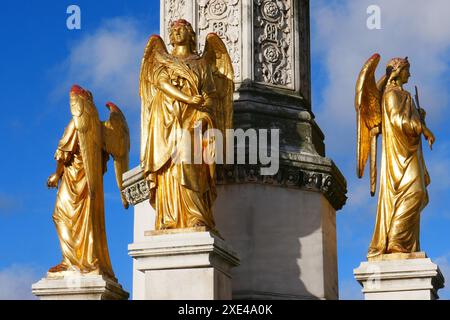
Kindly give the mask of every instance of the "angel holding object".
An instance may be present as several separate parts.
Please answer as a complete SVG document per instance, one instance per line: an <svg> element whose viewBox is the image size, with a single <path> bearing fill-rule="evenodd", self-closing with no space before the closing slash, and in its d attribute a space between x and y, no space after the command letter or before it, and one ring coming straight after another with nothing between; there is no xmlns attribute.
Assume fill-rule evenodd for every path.
<svg viewBox="0 0 450 320"><path fill-rule="evenodd" d="M386 74L376 83L375 78L375 70L380 60L380 55L374 54L365 64L360 72L356 87L355 105L357 114L357 174L360 179L363 175L365 166L370 156L370 173L371 195L375 195L377 174L377 136L382 135L380 182L376 221L373 236L367 256L370 261L383 254L400 253L411 253L420 251L419 235L420 225L420 213L428 203L427 187L431 181L425 165L422 149L422 134L428 142L430 149L435 141L435 137L425 124L425 111L415 104L409 92L403 89L403 85L408 82L410 75L410 64L407 58L394 58L387 63ZM418 95L416 99L418 105Z"/></svg>
<svg viewBox="0 0 450 320"><path fill-rule="evenodd" d="M98 112L94 104L92 93L74 84L70 92L70 109L73 117L66 129L55 154L57 165L56 172L47 179L48 188L58 188L57 197L53 216L62 252L62 262L48 271L48 277L61 277L67 272L78 272L84 274L100 274L115 280L110 260L105 229L103 179L109 155L113 157L116 174L116 178L120 191L122 187L122 174L128 170L130 141L128 128L125 118L119 108L112 103L106 103L110 113L109 121L100 122ZM122 195L123 205L127 208L128 204Z"/></svg>
<svg viewBox="0 0 450 320"><path fill-rule="evenodd" d="M215 178L215 163L193 163L196 161L174 161L175 154L181 159L191 159L186 148L177 145L177 132L185 132L189 137L188 141L194 141L195 127L200 125L202 132L207 133L209 129L217 129L224 133L226 129L232 129L233 109L234 73L230 57L222 40L213 32L207 36L204 53L200 56L197 51L197 42L196 35L190 23L181 18L170 25L170 43L174 50L169 54L163 41L159 36L151 36L145 49L140 73L141 119L141 165L150 188L149 200L156 213L155 230L202 227L216 232L212 208L216 197ZM203 137L200 153L207 151L214 153L214 137Z"/></svg>

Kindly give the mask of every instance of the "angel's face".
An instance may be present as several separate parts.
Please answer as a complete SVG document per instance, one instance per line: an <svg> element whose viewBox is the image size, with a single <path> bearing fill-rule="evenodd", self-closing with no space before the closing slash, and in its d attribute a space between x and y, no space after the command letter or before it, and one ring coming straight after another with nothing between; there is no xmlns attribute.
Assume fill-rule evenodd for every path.
<svg viewBox="0 0 450 320"><path fill-rule="evenodd" d="M410 72L410 67L408 66L402 69L399 75L399 78L402 83L408 83L408 81L411 75Z"/></svg>
<svg viewBox="0 0 450 320"><path fill-rule="evenodd" d="M74 108L79 102L80 98L78 94L72 93L70 95L70 104L71 108Z"/></svg>
<svg viewBox="0 0 450 320"><path fill-rule="evenodd" d="M190 38L189 30L185 27L187 26L179 25L181 26L176 26L172 28L171 35L172 39L171 39L174 45L185 45L189 43L189 36Z"/></svg>

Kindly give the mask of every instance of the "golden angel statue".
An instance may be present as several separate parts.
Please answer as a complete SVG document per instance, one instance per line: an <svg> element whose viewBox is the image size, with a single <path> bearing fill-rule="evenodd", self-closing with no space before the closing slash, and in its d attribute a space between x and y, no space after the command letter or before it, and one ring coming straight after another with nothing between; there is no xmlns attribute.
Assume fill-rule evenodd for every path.
<svg viewBox="0 0 450 320"><path fill-rule="evenodd" d="M382 135L382 147L380 177L380 186L375 227L373 236L367 256L369 260L383 254L398 253L410 253L420 251L419 239L420 213L428 203L427 187L430 181L423 157L421 137L423 135L431 147L435 140L433 133L428 129L425 123L425 111L416 104L408 91L404 90L403 85L408 82L410 75L410 64L407 58L395 58L389 61L386 68L386 74L376 83L375 78L375 70L380 60L380 54L375 54L366 62L361 71L356 86L355 104L357 115L357 174L360 179L363 175L365 166L370 156L370 173L371 195L375 195L377 174L377 136ZM418 105L418 95L416 99Z"/></svg>
<svg viewBox="0 0 450 320"><path fill-rule="evenodd" d="M109 121L100 122L98 112L94 104L92 93L74 84L70 92L70 109L73 117L66 129L56 151L55 156L57 163L56 173L50 176L47 182L49 188L58 188L57 197L53 217L59 239L62 252L62 262L49 270L49 276L62 274L67 271L94 274L99 274L115 279L110 261L105 230L103 176L107 169L106 165L110 154L114 159L117 181L120 191L122 187L122 174L128 170L130 141L128 128L125 118L119 108L112 103L107 104L110 114ZM122 196L123 205L127 208L128 204Z"/></svg>
<svg viewBox="0 0 450 320"><path fill-rule="evenodd" d="M181 130L194 140L195 126L201 126L202 133L212 129L218 129L225 134L225 129L232 129L233 107L234 75L231 59L223 42L216 34L211 33L207 36L204 53L200 56L196 49L197 44L196 35L190 23L181 19L172 23L170 27L170 44L174 47L170 55L163 41L159 36L151 36L145 49L140 73L141 119L141 156L140 163L150 187L150 203L156 211L155 230L180 228L205 227L209 230L216 231L212 208L216 196L215 183L215 163L192 163L196 161L174 161L174 155L178 154L179 159L190 159L179 154L185 152L177 144L176 134ZM211 140L207 136L202 140L201 153L211 149Z"/></svg>

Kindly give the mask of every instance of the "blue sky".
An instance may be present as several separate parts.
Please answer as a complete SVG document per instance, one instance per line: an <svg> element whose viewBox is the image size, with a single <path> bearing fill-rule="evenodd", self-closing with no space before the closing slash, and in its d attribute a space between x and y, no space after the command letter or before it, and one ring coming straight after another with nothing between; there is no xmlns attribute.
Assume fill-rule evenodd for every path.
<svg viewBox="0 0 450 320"><path fill-rule="evenodd" d="M102 118L108 117L103 103L111 99L124 110L131 128L132 141L131 166L138 164L139 118L138 75L141 56L148 35L159 32L159 0L64 1L11 1L3 3L0 24L2 47L0 51L0 87L3 115L0 119L2 182L0 188L0 298L32 298L29 285L43 276L48 268L58 263L61 255L58 240L51 218L56 192L46 188L45 181L54 169L53 155L58 141L70 117L68 94L71 84L78 83L92 90ZM428 125L436 133L437 141L433 152L424 151L431 175L430 204L422 214L422 248L450 277L450 211L448 207L450 190L450 168L449 109L450 24L444 12L450 12L450 2L443 0L422 1L416 0L327 1L319 0L311 4L313 110L319 125L326 135L327 156L334 160L347 178L349 186L348 203L337 215L340 290L341 298L361 298L359 285L353 280L352 271L364 259L371 236L375 216L376 198L370 199L367 179L357 180L355 176L355 131L353 99L355 81L362 63L375 51L382 55L382 65L395 56L410 56L412 77L408 90L416 83L420 88L422 103L428 112ZM111 164L105 178L106 225L112 263L119 281L130 293L132 288L132 261L127 252L127 245L132 242L133 210L123 211ZM382 29L369 31L366 27L366 9L371 3L381 6ZM71 4L80 5L82 15L81 30L66 29L66 8ZM440 296L449 299L450 292L443 289Z"/></svg>

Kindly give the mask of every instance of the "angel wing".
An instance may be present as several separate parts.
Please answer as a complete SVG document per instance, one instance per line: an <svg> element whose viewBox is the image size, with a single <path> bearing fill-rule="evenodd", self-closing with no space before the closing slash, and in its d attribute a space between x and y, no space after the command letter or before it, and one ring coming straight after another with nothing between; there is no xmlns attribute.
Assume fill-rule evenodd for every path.
<svg viewBox="0 0 450 320"><path fill-rule="evenodd" d="M140 86L139 91L141 99L141 153L140 160L141 166L144 162L144 159L148 145L149 126L151 113L151 103L156 90L155 86L152 82L151 76L155 68L156 63L160 60L158 56L164 56L169 54L162 38L156 35L151 35L145 49L141 64L140 77Z"/></svg>
<svg viewBox="0 0 450 320"><path fill-rule="evenodd" d="M130 140L129 129L125 118L121 110L112 102L108 102L106 105L110 112L109 120L102 123L103 139L103 147L105 151L113 157L117 184L121 193L122 203L126 209L130 206L122 193L123 185L123 180L122 176L129 168L129 162Z"/></svg>
<svg viewBox="0 0 450 320"><path fill-rule="evenodd" d="M357 177L362 178L364 173L364 169L370 154L370 165L371 195L374 196L376 188L377 168L376 169L377 146L377 138L381 129L381 91L377 85L375 78L375 71L380 59L380 54L374 54L364 65L360 72L356 85L355 106L357 114Z"/></svg>
<svg viewBox="0 0 450 320"><path fill-rule="evenodd" d="M86 176L90 195L91 198L101 196L103 183L102 177L103 173L102 168L102 143L101 124L99 118L98 112L94 104L91 92L85 90L78 85L74 85L71 90L70 95L70 107L74 122L78 135L80 150L82 157Z"/></svg>
<svg viewBox="0 0 450 320"><path fill-rule="evenodd" d="M233 129L233 93L235 88L234 85L234 72L232 62L226 47L220 37L214 33L209 33L206 38L205 49L202 58L206 60L208 64L212 66L212 71L216 89L216 100L217 98L215 113L215 117L217 128L221 130L225 138L225 129ZM226 142L224 137L224 152L226 149Z"/></svg>

